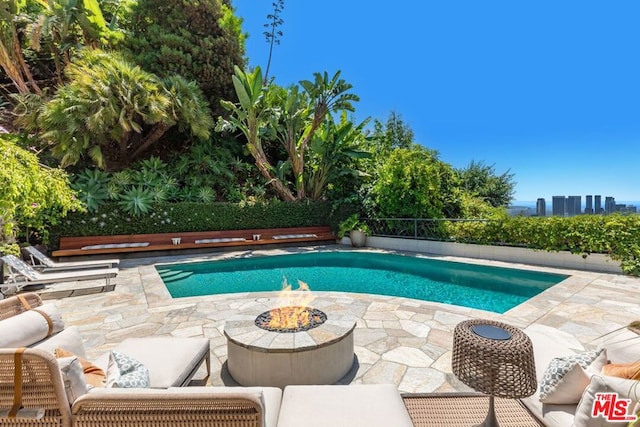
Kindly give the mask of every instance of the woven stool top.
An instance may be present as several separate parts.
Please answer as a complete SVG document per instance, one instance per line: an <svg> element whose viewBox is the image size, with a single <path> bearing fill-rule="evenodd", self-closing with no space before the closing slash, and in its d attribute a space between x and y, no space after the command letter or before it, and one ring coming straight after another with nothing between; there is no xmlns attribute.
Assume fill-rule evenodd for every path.
<svg viewBox="0 0 640 427"><path fill-rule="evenodd" d="M454 337L452 361L452 369L454 374L464 383L477 391L495 396L511 398L520 398L532 395L537 387L532 343L528 336L518 328L504 323L491 320L479 319L474 319L459 323L454 330Z"/></svg>

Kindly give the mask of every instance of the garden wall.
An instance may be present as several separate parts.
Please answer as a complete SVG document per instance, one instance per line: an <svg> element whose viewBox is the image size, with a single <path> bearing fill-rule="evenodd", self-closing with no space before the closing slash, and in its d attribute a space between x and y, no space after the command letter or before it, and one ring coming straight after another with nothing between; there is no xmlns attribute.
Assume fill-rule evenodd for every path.
<svg viewBox="0 0 640 427"><path fill-rule="evenodd" d="M551 252L514 247L482 245L424 240L419 240L368 236L366 246L376 248L419 252L436 255L453 256L491 260L577 270L623 274L620 263L602 254L592 254L585 256L568 252ZM343 243L349 244L348 239L344 239Z"/></svg>

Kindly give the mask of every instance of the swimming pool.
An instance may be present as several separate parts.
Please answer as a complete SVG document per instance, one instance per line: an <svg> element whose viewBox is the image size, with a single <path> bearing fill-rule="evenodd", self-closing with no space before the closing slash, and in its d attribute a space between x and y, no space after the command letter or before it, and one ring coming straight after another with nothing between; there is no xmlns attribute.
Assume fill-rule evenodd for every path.
<svg viewBox="0 0 640 427"><path fill-rule="evenodd" d="M568 277L564 275L533 271L471 264L383 253L348 251L336 251L253 257L216 261L160 265L155 267L173 298L229 293L279 291L284 277L295 287L299 279L308 284L312 291L336 291L387 295L439 302L503 313Z"/></svg>

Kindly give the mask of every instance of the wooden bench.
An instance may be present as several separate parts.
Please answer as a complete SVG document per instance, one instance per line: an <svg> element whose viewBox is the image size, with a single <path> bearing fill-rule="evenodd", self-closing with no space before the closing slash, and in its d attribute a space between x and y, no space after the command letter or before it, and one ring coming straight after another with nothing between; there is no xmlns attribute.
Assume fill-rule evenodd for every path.
<svg viewBox="0 0 640 427"><path fill-rule="evenodd" d="M313 227L279 228L219 231L166 233L101 236L60 237L59 250L53 251L52 256L59 257L121 253L156 251L168 251L190 249L226 247L307 242L322 242L335 241L336 237L328 226ZM174 243L174 239L179 239L179 243Z"/></svg>

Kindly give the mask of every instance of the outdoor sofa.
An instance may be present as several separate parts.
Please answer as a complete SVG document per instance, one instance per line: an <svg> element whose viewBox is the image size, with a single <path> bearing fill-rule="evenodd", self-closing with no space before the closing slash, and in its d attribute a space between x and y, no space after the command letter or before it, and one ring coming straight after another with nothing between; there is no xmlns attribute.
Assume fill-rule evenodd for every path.
<svg viewBox="0 0 640 427"><path fill-rule="evenodd" d="M34 293L25 293L0 301L0 424L27 426L31 425L62 426L149 425L194 426L198 425L275 427L280 406L281 390L276 388L185 387L202 363L206 364L208 377L210 352L208 339L163 337L128 339L114 349L137 360L148 369L150 388L117 388L89 387L75 376L64 370L61 360L85 358L84 346L77 326L65 327L60 315L52 304L42 304L42 300ZM108 355L91 364L106 373L112 369ZM76 356L61 359L53 356L57 349L63 349ZM20 407L14 419L8 416L13 406ZM15 369L19 357L22 370ZM21 372L20 387L16 373ZM78 366L73 360L70 366Z"/></svg>
<svg viewBox="0 0 640 427"><path fill-rule="evenodd" d="M525 406L548 427L601 427L605 426L618 427L625 424L618 422L608 421L603 417L593 417L591 412L596 393L617 392L620 399L628 398L632 401L629 410L633 409L640 399L640 381L610 375L602 368L609 363L617 365L624 364L634 364L640 360L640 335L625 328L614 332L592 343L591 354L600 352L598 357L585 368L564 361L576 361L578 356L586 354L590 352L572 335L551 327L533 324L523 331L532 339L539 390L533 395L522 400ZM551 377L544 375L554 358L556 359L554 376L558 382L551 396L547 395L546 402L541 402L540 384L548 382ZM640 374L635 367L636 375Z"/></svg>
<svg viewBox="0 0 640 427"><path fill-rule="evenodd" d="M86 386L90 376L99 366L105 373L108 382L114 368L108 353L93 363L79 359L85 355L81 337L76 327L66 327L54 304L44 304L36 294L25 293L0 301L0 424L25 426L98 427L110 426L137 427L151 426L156 427L206 426L217 427L288 427L302 425L309 427L323 426L342 427L412 427L411 419L395 386L386 384L346 386L287 386L284 390L274 387L186 387L198 367L205 361L209 376L209 339L160 337L128 339L113 350L129 356L148 368L150 388L114 388ZM61 358L53 356L61 347L73 355Z"/></svg>

